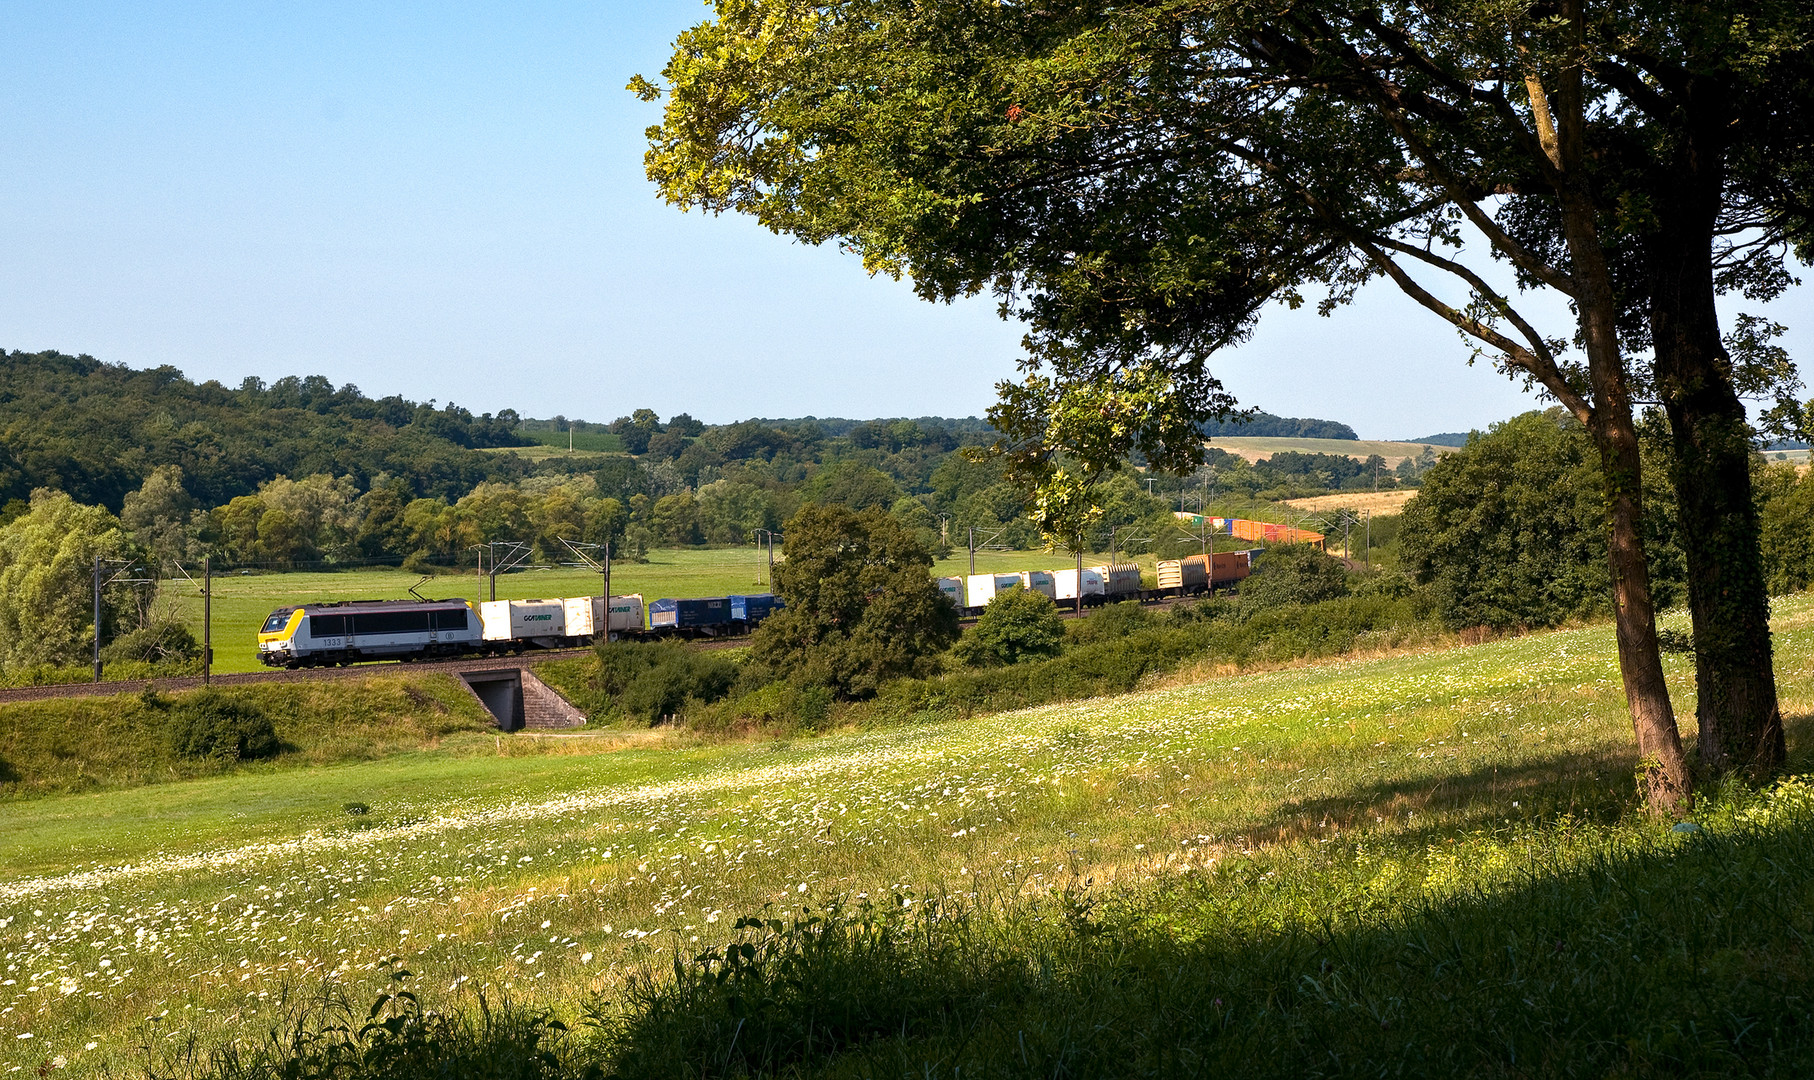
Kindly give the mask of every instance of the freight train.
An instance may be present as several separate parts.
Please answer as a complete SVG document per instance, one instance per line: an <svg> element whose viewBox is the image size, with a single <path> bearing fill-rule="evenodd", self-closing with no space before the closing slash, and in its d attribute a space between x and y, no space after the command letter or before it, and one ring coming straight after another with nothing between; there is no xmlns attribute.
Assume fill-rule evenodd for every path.
<svg viewBox="0 0 1814 1080"><path fill-rule="evenodd" d="M599 639L730 636L750 632L782 604L769 594L697 599L656 599L645 606L641 594L625 596L568 598L474 602L464 600L350 601L279 608L271 613L258 634L258 657L265 666L291 668L346 665L361 661L430 659L525 652L530 648L581 647Z"/></svg>
<svg viewBox="0 0 1814 1080"><path fill-rule="evenodd" d="M272 612L258 634L258 659L267 666L293 669L385 660L413 660L520 653L529 649L584 646L601 637L642 639L718 637L748 634L784 605L770 594L699 598L660 598L645 604L640 593L625 596L591 597L475 602L464 600L350 601L282 607ZM1099 604L1200 594L1232 585L1250 575L1257 551L1236 551L1158 562L1157 589L1144 589L1139 566L1129 563L1047 571L1035 570L936 579L941 591L962 614L979 615L997 594L1021 586L1063 603Z"/></svg>
<svg viewBox="0 0 1814 1080"><path fill-rule="evenodd" d="M1157 589L1145 589L1138 565L1130 563L1041 571L1004 572L937 579L940 589L964 615L979 615L996 595L1018 587L1041 593L1062 604L1074 604L1080 596L1085 607L1126 600L1151 601L1169 597L1203 594L1215 588L1227 588L1250 575L1258 551L1233 551L1157 562Z"/></svg>

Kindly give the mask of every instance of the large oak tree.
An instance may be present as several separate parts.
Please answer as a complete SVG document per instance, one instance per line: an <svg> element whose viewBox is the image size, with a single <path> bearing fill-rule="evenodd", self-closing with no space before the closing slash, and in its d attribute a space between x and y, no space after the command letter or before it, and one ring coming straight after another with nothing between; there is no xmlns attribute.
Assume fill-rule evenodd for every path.
<svg viewBox="0 0 1814 1080"><path fill-rule="evenodd" d="M1768 297L1786 287L1786 243L1808 240L1810 15L1790 0L1713 4L1500 0L1446 3L1255 0L1005 3L994 0L719 0L716 19L681 35L661 86L639 77L632 89L668 100L663 124L650 130L649 173L670 201L715 212L736 210L809 242L836 241L935 300L992 289L1029 328L1025 379L1005 385L993 416L1018 474L1036 485L1056 520L1078 513L1089 478L1136 451L1161 468L1188 469L1201 459L1200 423L1233 407L1206 365L1213 352L1245 338L1264 306L1319 290L1327 308L1382 276L1456 328L1509 374L1538 385L1583 423L1601 460L1620 664L1652 804L1678 803L1690 781L1661 669L1645 561L1634 401L1654 392L1669 414L1690 542L1704 762L1773 767L1782 749L1747 469L1750 436L1738 394L1761 383L1786 393L1794 375L1757 333L1737 356L1724 347L1713 303L1722 288ZM1523 297L1544 292L1565 300L1569 316L1548 325ZM1630 359L1651 345L1652 365Z"/></svg>

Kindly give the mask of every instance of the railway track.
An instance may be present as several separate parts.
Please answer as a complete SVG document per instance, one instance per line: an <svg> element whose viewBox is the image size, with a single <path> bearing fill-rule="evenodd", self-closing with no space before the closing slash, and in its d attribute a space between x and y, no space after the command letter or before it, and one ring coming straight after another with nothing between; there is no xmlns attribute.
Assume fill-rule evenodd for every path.
<svg viewBox="0 0 1814 1080"><path fill-rule="evenodd" d="M104 696L141 692L148 688L169 692L201 689L204 685L225 686L378 677L424 672L456 674L471 671L489 671L507 667L532 667L550 661L578 658L591 654L591 647L558 649L538 649L512 655L450 658L441 660L379 661L348 666L213 674L206 684L200 676L101 681L9 688L0 688L0 704L54 699ZM704 650L728 649L747 644L747 636L724 638L700 638L685 642L689 647ZM1142 603L1165 608L1197 596L1142 599ZM1076 618L1074 609L1061 605L1061 617ZM967 627L977 620L973 617L960 620Z"/></svg>

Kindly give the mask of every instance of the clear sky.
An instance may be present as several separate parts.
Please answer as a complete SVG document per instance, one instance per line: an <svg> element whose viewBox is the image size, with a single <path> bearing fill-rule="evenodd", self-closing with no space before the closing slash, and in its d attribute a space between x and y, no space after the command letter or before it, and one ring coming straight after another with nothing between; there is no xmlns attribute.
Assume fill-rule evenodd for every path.
<svg viewBox="0 0 1814 1080"><path fill-rule="evenodd" d="M632 73L658 74L675 33L708 14L698 2L457 4L82 3L9 0L3 18L8 59L0 78L0 348L81 352L133 366L172 364L198 380L318 373L368 392L605 421L641 405L721 423L752 416L980 415L1013 367L1020 335L986 300L943 307L916 300L904 284L866 277L856 259L776 237L740 218L683 214L658 202L641 171L642 131L658 114L622 89ZM1485 425L1536 403L1485 365L1470 368L1458 337L1390 290L1378 287L1331 320L1306 311L1269 313L1254 340L1213 365L1242 401L1277 413L1345 420L1367 438L1402 438ZM1776 306L1785 322L1807 304L1804 293Z"/></svg>

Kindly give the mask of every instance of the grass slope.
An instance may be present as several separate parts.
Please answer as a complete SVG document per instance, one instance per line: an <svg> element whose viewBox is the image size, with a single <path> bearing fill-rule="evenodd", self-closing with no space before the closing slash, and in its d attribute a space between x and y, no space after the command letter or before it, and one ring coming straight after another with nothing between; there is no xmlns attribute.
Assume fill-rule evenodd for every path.
<svg viewBox="0 0 1814 1080"><path fill-rule="evenodd" d="M187 694L145 697L122 694L109 697L54 699L0 705L0 802L57 794L175 782L214 775L224 770L221 761L183 759L172 752L169 731ZM373 759L399 752L437 747L450 739L481 737L495 731L495 725L453 676L416 674L357 680L267 684L232 688L222 693L251 704L270 717L282 749L274 758L238 767L267 772ZM0 840L8 827L0 821Z"/></svg>
<svg viewBox="0 0 1814 1080"><path fill-rule="evenodd" d="M1561 1075L1578 1055L1592 1074L1660 1075L1698 1054L1757 1052L1737 1028L1805 1056L1806 967L1798 940L1809 932L1807 817L1781 807L1709 824L1705 850L1630 812L1632 756L1609 628L1592 627L1443 652L1299 668L977 719L804 742L665 747L530 758L423 755L15 803L0 858L0 1070L62 1061L76 1074L137 1071L177 1054L189 1039L256 1041L291 1012L284 996L328 981L361 1004L389 983L384 960L401 955L431 1008L476 1009L475 991L574 1019L589 1000L611 1017L625 1075L659 1075L673 1046L735 1051L716 990L673 996L669 963L731 938L734 917L760 911L785 927L830 896L910 910L932 897L969 920L911 927L840 968L836 934L808 965L782 966L745 1050L807 1075L1091 1075L1197 1073L1203 1061L1302 1075L1397 1071L1412 1075ZM1777 603L1778 659L1796 766L1805 768L1814 600ZM846 999L861 1013L838 1042L789 1043L803 1009ZM610 996L638 983L669 1005L619 1015ZM782 932L763 945L779 963L806 938ZM1719 923L1695 888L1743 920ZM1671 658L1672 683L1690 685L1689 665ZM361 819L337 811L350 798L372 805ZM1411 1039L1427 1058L1403 1065Z"/></svg>

